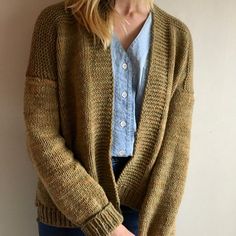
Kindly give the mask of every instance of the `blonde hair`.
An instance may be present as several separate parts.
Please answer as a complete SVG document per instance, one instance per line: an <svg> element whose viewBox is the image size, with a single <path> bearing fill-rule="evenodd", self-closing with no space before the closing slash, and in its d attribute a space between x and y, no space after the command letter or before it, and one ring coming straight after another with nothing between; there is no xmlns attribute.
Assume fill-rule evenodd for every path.
<svg viewBox="0 0 236 236"><path fill-rule="evenodd" d="M92 33L94 37L94 41L96 41L96 37L101 40L101 41L105 50L109 46L111 42L111 38L113 30L113 18L114 14L118 14L122 22L124 19L114 8L115 4L115 0L64 0L65 4L65 9L70 8L73 14L80 24L82 24L88 31ZM146 5L149 10L153 9L154 5L154 0L143 0L146 4ZM137 2L142 0L132 0Z"/></svg>

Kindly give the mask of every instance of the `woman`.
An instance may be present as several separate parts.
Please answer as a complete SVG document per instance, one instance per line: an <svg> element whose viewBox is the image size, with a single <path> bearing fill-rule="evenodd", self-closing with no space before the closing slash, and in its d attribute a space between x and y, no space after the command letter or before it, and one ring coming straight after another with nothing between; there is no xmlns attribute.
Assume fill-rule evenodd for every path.
<svg viewBox="0 0 236 236"><path fill-rule="evenodd" d="M151 0L136 1L132 0L74 0L53 4L42 10L35 23L26 75L24 98L24 113L26 128L27 147L34 167L39 177L35 202L37 209L37 219L40 236L105 235L137 235L142 236L175 235L175 221L184 190L188 165L193 105L194 101L193 78L193 52L191 35L187 26L181 21L162 10Z"/></svg>

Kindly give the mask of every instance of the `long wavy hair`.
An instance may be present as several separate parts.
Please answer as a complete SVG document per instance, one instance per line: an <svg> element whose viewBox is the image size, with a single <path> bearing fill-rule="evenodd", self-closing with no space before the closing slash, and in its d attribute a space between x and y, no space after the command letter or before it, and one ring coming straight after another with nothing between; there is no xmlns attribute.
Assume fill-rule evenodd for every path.
<svg viewBox="0 0 236 236"><path fill-rule="evenodd" d="M122 23L125 19L117 12L115 8L114 9L116 0L64 0L65 4L65 9L70 8L73 14L79 23L85 27L88 31L92 33L94 37L94 41L100 39L103 45L104 49L105 49L109 46L111 42L111 38L113 30L113 18L116 13L121 20L121 24L124 31L126 31ZM151 10L154 6L154 0L132 0L136 2L144 1L146 5L147 9Z"/></svg>

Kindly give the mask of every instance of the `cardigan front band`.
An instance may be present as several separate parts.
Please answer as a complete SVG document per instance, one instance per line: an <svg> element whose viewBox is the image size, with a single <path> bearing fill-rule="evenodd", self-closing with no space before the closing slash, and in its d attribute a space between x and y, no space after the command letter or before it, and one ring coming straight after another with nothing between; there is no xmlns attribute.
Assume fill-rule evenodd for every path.
<svg viewBox="0 0 236 236"><path fill-rule="evenodd" d="M193 53L191 33L184 23L155 5L153 10L152 41L147 78L138 126L133 155L124 168L116 182L112 169L111 156L112 130L113 92L113 78L110 46L104 51L101 41L94 44L92 34L79 25L70 10L64 8L64 1L50 5L42 10L35 23L26 75L24 95L24 115L26 127L26 136L28 153L38 176L38 182L35 203L37 207L38 219L45 223L60 227L80 227L85 234L91 236L101 235L108 236L123 220L120 204L139 210L139 236L166 236L175 235L175 222L179 207L184 191L189 157L192 115L194 101L193 78Z"/></svg>

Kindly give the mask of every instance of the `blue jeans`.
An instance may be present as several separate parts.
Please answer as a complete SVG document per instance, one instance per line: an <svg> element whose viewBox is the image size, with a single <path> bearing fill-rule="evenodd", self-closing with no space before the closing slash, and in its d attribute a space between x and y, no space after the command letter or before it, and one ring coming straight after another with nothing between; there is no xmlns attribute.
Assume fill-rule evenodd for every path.
<svg viewBox="0 0 236 236"><path fill-rule="evenodd" d="M79 227L75 228L57 227L51 226L43 223L39 221L37 221L38 225L39 236L84 236L84 234ZM124 217L123 225L136 236L138 236L138 220L139 214L138 216L138 211L128 207L129 206L121 205L121 210ZM115 177L117 181L117 179L125 165L130 158L130 156L128 157L114 157L113 155L112 160L112 165Z"/></svg>

